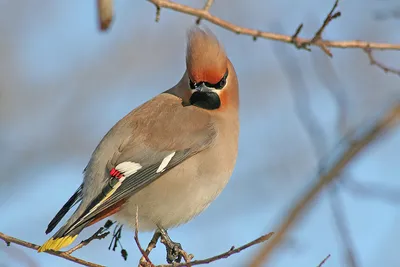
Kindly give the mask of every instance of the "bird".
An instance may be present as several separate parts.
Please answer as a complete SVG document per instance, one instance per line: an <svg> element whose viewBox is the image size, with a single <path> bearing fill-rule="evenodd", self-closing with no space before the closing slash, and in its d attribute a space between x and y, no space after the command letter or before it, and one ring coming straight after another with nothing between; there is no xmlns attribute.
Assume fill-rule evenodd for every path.
<svg viewBox="0 0 400 267"><path fill-rule="evenodd" d="M142 232L159 231L165 236L167 230L188 222L207 208L220 194L229 181L235 167L238 151L239 123L239 85L236 72L221 43L210 29L193 26L187 32L186 59L186 70L177 84L137 107L116 123L105 135L95 149L83 173L83 182L50 222L45 233L50 233L72 207L79 203L78 207L62 227L46 242L39 248L38 252L53 250L57 251L71 244L83 229L112 215L120 223L135 228L137 216L139 223L138 230ZM167 257L168 263L176 259L174 255L172 259Z"/></svg>

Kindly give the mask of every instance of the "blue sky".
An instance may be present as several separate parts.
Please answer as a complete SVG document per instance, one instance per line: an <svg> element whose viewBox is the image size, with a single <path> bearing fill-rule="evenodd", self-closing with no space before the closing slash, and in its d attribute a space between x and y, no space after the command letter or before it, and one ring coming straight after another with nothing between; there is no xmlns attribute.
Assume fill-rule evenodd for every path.
<svg viewBox="0 0 400 267"><path fill-rule="evenodd" d="M40 1L42 5L2 0L0 4L0 89L0 167L7 175L0 177L0 231L40 245L48 238L44 233L48 223L81 182L81 173L96 145L108 129L130 110L176 83L184 72L185 33L195 18L162 9L160 23L154 23L155 7L146 1L116 1L116 19L110 32L106 34L97 31L94 1ZM358 128L377 116L395 98L399 97L399 77L384 74L381 70L369 65L367 56L359 50L332 50L334 56L331 60L315 48L311 53L271 41L250 39L204 23L214 31L224 45L239 77L241 104L240 114L241 124L239 157L233 177L221 195L205 212L189 223L170 231L171 237L200 259L228 250L233 245L238 246L273 230L287 210L315 178L317 163L310 138L299 120L292 96L303 97L307 93L315 121L324 131L328 152L335 148L342 133L337 127L338 107L328 90L337 90L344 94L348 105L345 132ZM397 244L399 214L396 204L355 194L341 187L339 194L343 202L346 219L360 266L398 266L397 251L393 249ZM323 193L293 230L282 248L275 253L271 266L315 266L328 254L332 255L325 266L344 266L343 247L336 229L327 193ZM302 21L305 25L301 36L311 36L332 5L333 1L241 1L216 1L210 12L229 21L248 27L291 34ZM327 27L323 37L336 40L355 39L399 43L398 19L375 20L375 13L397 9L395 1L357 1L341 2L342 17ZM374 183L394 189L400 188L398 161L400 134L397 129L364 152L351 163L344 176L362 183ZM139 254L133 240L133 232L125 229L122 242L130 255L125 263L117 252L107 251L109 239L94 242L73 254L78 257L108 266L131 266L137 263ZM0 266L77 266L68 261L13 245L8 248L0 242ZM244 266L259 248L254 248L208 266ZM389 65L398 67L399 52L377 52L379 59ZM150 256L155 263L164 263L165 252L160 245ZM77 242L97 230L100 224L84 231ZM146 244L152 236L149 232L140 235L141 243ZM299 70L285 69L282 63L299 66ZM201 7L202 1L186 1L189 5Z"/></svg>

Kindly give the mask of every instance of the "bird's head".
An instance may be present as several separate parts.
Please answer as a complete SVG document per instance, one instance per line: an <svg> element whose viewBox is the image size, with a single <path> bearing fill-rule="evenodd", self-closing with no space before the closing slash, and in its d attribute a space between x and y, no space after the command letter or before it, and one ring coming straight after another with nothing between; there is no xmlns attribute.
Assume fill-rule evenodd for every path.
<svg viewBox="0 0 400 267"><path fill-rule="evenodd" d="M188 82L187 86L191 91L190 104L208 110L223 110L229 107L237 107L238 103L238 84L235 71L225 52L223 47L219 42L214 34L209 30L204 30L197 27L189 29L186 59Z"/></svg>

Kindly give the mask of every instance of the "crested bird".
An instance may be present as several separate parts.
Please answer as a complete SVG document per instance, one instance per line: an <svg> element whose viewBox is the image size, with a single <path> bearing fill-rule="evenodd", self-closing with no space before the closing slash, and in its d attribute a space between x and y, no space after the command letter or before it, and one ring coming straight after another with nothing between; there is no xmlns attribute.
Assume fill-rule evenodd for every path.
<svg viewBox="0 0 400 267"><path fill-rule="evenodd" d="M166 230L187 222L206 209L225 187L231 177L236 161L238 148L239 120L238 116L239 104L238 80L235 70L222 45L211 31L196 26L188 30L186 56L186 70L177 84L134 109L114 125L102 139L94 151L84 171L83 182L47 226L46 234L50 233L73 206L79 203L78 207L63 226L46 242L37 251L58 250L71 244L83 229L105 218L113 215L118 222L134 227L138 210L139 231L160 231L161 235L166 235ZM167 255L168 262L176 261L175 256Z"/></svg>

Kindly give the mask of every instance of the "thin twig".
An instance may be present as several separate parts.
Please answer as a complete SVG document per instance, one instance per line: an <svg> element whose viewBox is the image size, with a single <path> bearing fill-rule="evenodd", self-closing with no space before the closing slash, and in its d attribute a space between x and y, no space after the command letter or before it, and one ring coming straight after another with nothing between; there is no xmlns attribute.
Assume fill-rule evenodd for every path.
<svg viewBox="0 0 400 267"><path fill-rule="evenodd" d="M97 0L97 9L98 13L99 29L102 31L106 31L110 26L113 19L113 0Z"/></svg>
<svg viewBox="0 0 400 267"><path fill-rule="evenodd" d="M100 229L95 232L92 236L85 240L84 240L80 243L74 247L64 253L69 254L70 254L79 249L87 245L92 241L95 240L99 240L103 239L108 236L109 232L110 233L109 231L105 232L104 233L105 229L106 228L102 227Z"/></svg>
<svg viewBox="0 0 400 267"><path fill-rule="evenodd" d="M182 256L187 264L187 265L185 266L190 267L192 266L191 261L194 257L194 255L192 254L188 254L185 250L181 249L179 249L179 254L182 255Z"/></svg>
<svg viewBox="0 0 400 267"><path fill-rule="evenodd" d="M209 12L209 10L212 5L214 1L215 0L207 0L204 6L203 10L207 12ZM198 17L196 21L196 24L199 25L200 23L202 18L200 17Z"/></svg>
<svg viewBox="0 0 400 267"><path fill-rule="evenodd" d="M258 267L270 257L272 253L281 243L289 230L305 212L309 205L326 186L332 183L339 174L344 170L354 157L358 155L362 151L385 132L399 123L400 119L400 103L396 103L395 107L392 109L379 121L361 138L359 140L355 140L337 161L332 168L325 172L321 169L320 176L314 185L306 191L303 195L289 211L278 228L277 232L272 240L266 244L254 258L249 266L254 267Z"/></svg>
<svg viewBox="0 0 400 267"><path fill-rule="evenodd" d="M135 225L134 239L142 255L142 257L144 257L146 261L148 266L153 267L154 267L154 265L151 261L146 253L142 247L139 240L138 233L139 226L138 211L138 205L136 208Z"/></svg>
<svg viewBox="0 0 400 267"><path fill-rule="evenodd" d="M367 197L372 197L382 201L386 201L392 204L394 203L396 204L400 203L400 188L392 188L388 186L383 186L379 183L364 183L366 182L361 183L349 177L345 179L340 180L342 188L346 190L350 190L354 194L363 195Z"/></svg>
<svg viewBox="0 0 400 267"><path fill-rule="evenodd" d="M242 27L222 19L207 12L202 9L198 9L168 0L147 0L155 5L158 9L164 8L173 10L182 13L198 17L232 32L239 34L246 35L256 38L263 38L291 44L294 44L293 40L293 36L262 31L254 29ZM320 46L335 48L355 48L362 49L367 48L379 50L400 50L400 44L380 43L371 42L355 40L335 41L322 39L310 44L313 46L322 47ZM310 43L313 38L299 38L298 36L296 43L301 46L304 43Z"/></svg>
<svg viewBox="0 0 400 267"><path fill-rule="evenodd" d="M303 71L299 63L295 60L293 60L293 55L290 55L290 51L285 47L277 43L272 46L278 61L281 67L286 73L286 77L288 77L288 81L296 115L307 134L309 140L313 147L315 158L319 161L323 155L327 152L328 148L324 131L322 127L318 123L318 121L315 115L311 110L310 95L306 82L303 76ZM275 25L279 29L281 28L280 23ZM295 36L297 34L296 30Z"/></svg>
<svg viewBox="0 0 400 267"><path fill-rule="evenodd" d="M165 245L165 247L168 249L166 250L174 248L175 249L173 250L178 249L177 257L177 261L180 262L182 256L184 258L185 262L187 265L187 267L191 267L190 262L193 258L194 256L191 254L189 254L181 248L177 247L175 242L172 241L169 236L167 232L164 228L160 227L159 228L159 229L161 236L160 242Z"/></svg>
<svg viewBox="0 0 400 267"><path fill-rule="evenodd" d="M356 267L358 266L356 258L356 255L353 242L352 243L351 235L348 229L345 215L344 210L344 206L338 194L337 189L337 185L332 185L329 191L330 203L336 226L338 232L341 240L344 246L346 263L351 267Z"/></svg>
<svg viewBox="0 0 400 267"><path fill-rule="evenodd" d="M72 256L64 252L49 250L42 253L45 253L50 254L55 256L60 257L78 264L90 267L104 267L104 266L94 263L83 260ZM40 246L39 246L35 244L24 241L4 234L0 232L0 239L4 240L7 244L13 243L19 245L23 246L27 248L38 250Z"/></svg>
<svg viewBox="0 0 400 267"><path fill-rule="evenodd" d="M345 135L347 127L347 120L346 115L348 115L349 108L349 104L346 95L347 90L346 90L345 86L340 79L333 66L332 61L328 61L328 59L320 53L317 53L312 57L315 71L321 83L330 93L333 97L336 103L337 109L337 121L336 125L337 131L338 136L335 138Z"/></svg>
<svg viewBox="0 0 400 267"><path fill-rule="evenodd" d="M300 24L295 33L292 37L292 40L295 46L299 49L304 49L310 51L311 51L309 47L314 44L318 46L322 51L330 57L332 57L333 56L331 52L323 42L318 44L318 42L322 40L322 35L325 29L331 21L339 17L340 17L341 13L339 12L335 12L335 11L338 6L339 0L336 0L332 8L326 17L323 23L314 35L314 36L308 43L306 42L299 42L298 36L302 30L303 24Z"/></svg>
<svg viewBox="0 0 400 267"><path fill-rule="evenodd" d="M391 73L400 76L400 71L399 69L395 69L387 66L381 63L375 59L372 53L372 49L369 47L363 49L364 51L367 55L369 59L371 65L374 65L381 69L386 73Z"/></svg>
<svg viewBox="0 0 400 267"><path fill-rule="evenodd" d="M322 267L330 257L332 255L328 254L319 264L317 267Z"/></svg>
<svg viewBox="0 0 400 267"><path fill-rule="evenodd" d="M274 233L272 232L271 232L256 239L240 247L236 248L232 245L231 249L226 252L206 259L200 260L191 261L190 264L191 266L198 265L206 264L225 258L227 258L232 255L240 252L250 247L266 241L269 240ZM179 264L173 263L175 264L158 265L155 267L179 267L188 266L188 263L177 263Z"/></svg>
<svg viewBox="0 0 400 267"><path fill-rule="evenodd" d="M150 253L154 248L155 248L159 239L161 235L162 234L158 231L155 231L155 232L152 238L147 247L145 252L148 257ZM139 262L139 266L145 266L145 264L147 264L146 260L144 256L142 256Z"/></svg>

